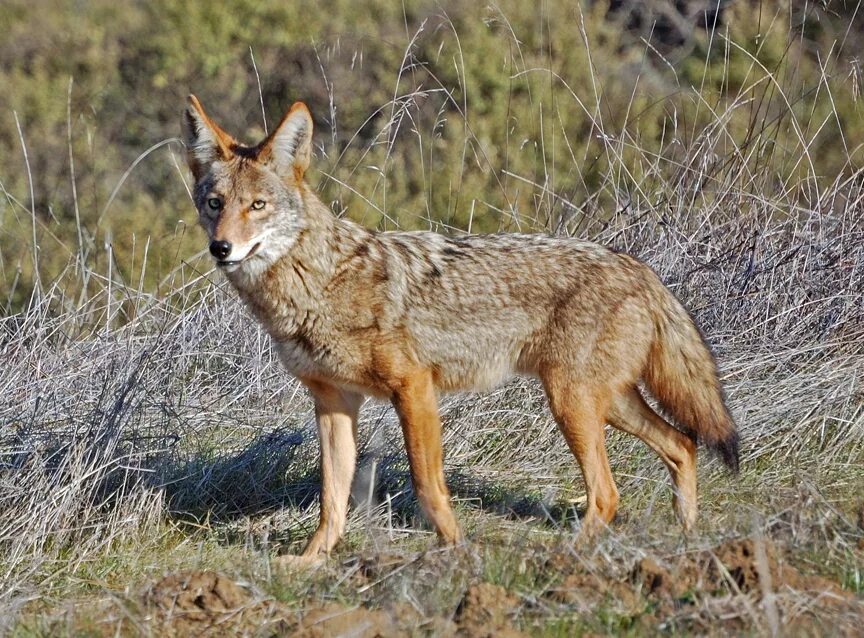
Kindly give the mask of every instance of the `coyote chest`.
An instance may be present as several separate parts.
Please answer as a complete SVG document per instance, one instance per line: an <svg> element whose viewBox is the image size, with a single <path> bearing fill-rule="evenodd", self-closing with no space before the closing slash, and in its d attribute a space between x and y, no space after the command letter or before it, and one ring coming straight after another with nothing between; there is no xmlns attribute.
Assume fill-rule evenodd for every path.
<svg viewBox="0 0 864 638"><path fill-rule="evenodd" d="M281 339L275 339L274 343L281 360L290 373L297 376L310 377L326 376L331 377L341 376L346 371L347 365L338 354L325 347L316 345L309 337L302 333L292 337Z"/></svg>
<svg viewBox="0 0 864 638"><path fill-rule="evenodd" d="M370 356L367 335L362 333L355 335L346 332L328 317L306 315L302 323L289 322L273 325L271 321L268 328L281 361L290 374L303 378L329 379L344 387L375 394L380 394L369 381Z"/></svg>

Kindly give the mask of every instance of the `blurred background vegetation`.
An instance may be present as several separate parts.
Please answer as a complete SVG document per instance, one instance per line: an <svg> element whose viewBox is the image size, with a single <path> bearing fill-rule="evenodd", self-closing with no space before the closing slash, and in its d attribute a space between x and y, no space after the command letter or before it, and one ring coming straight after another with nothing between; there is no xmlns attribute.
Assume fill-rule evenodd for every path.
<svg viewBox="0 0 864 638"><path fill-rule="evenodd" d="M4 0L0 20L0 302L6 314L26 307L33 291L55 286L69 305L87 301L92 278L159 294L178 283L172 276L180 263L194 264L204 244L187 191L189 178L177 136L185 95L194 91L219 123L245 141L255 142L295 99L308 102L316 122L316 157L308 177L335 211L371 226L486 231L522 229L591 234L591 226L625 210L662 216L672 200L670 189L691 189L710 202L713 179L721 179L742 199L780 191L789 205L778 216L819 204L819 184L848 178L861 166L864 137L860 92L864 15L857 1L792 3L768 0L498 2L339 0L325 2L164 0L134 1ZM687 163L696 155L702 163L695 172Z"/></svg>

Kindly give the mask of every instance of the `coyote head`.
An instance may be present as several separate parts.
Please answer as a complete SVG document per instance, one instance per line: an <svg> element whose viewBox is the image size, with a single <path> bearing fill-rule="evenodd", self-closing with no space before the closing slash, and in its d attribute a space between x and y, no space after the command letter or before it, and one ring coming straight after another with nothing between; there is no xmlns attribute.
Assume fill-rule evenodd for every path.
<svg viewBox="0 0 864 638"><path fill-rule="evenodd" d="M187 161L195 179L193 195L201 225L208 234L210 251L218 266L230 272L240 269L263 269L288 251L302 225L302 200L303 176L309 164L311 149L312 121L307 107L299 101L286 113L277 127L265 140L255 146L243 146L213 122L206 114L196 96L191 96L183 120L183 136L187 151Z"/></svg>

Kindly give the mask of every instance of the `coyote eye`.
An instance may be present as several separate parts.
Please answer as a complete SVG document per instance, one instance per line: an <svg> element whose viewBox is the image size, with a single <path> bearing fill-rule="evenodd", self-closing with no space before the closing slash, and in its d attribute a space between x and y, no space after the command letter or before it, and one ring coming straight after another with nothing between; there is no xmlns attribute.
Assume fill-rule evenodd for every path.
<svg viewBox="0 0 864 638"><path fill-rule="evenodd" d="M260 210L264 208L266 204L267 203L263 200L258 199L260 200L256 200L252 203L251 208L255 210Z"/></svg>
<svg viewBox="0 0 864 638"><path fill-rule="evenodd" d="M209 208L215 210L219 210L222 206L222 201L218 198L210 198L206 201Z"/></svg>

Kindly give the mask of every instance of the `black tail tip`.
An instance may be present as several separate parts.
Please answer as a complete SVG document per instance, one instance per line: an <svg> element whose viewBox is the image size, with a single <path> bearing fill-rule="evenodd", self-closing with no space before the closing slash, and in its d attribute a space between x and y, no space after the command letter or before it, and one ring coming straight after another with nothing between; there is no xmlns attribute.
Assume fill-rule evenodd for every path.
<svg viewBox="0 0 864 638"><path fill-rule="evenodd" d="M725 465L730 469L733 474L739 474L739 437L737 431L732 431L726 438L711 445L711 448L718 454Z"/></svg>

